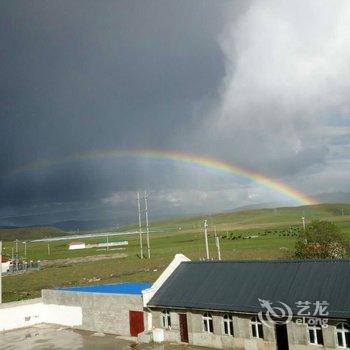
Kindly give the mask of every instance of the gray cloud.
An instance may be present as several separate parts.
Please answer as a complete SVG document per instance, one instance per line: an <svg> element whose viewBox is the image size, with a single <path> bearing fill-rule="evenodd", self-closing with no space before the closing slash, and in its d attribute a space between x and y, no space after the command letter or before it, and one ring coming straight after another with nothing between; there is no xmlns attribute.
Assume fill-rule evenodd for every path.
<svg viewBox="0 0 350 350"><path fill-rule="evenodd" d="M344 120L349 114L349 104L350 84L347 78L349 71L350 42L349 27L349 4L345 1L326 2L312 1L296 1L291 3L272 1L261 2L257 1L250 6L249 10L236 21L229 21L221 37L221 46L225 56L225 69L226 73L221 90L220 100L214 108L206 125L217 138L224 139L225 144L240 152L232 152L232 157L251 166L257 165L266 171L276 162L288 173L291 169L286 165L295 162L300 164L303 159L310 165L310 158L314 158L314 162L322 161L327 154L329 141L345 134L342 128L329 128L322 120L326 115L333 124L337 119Z"/></svg>

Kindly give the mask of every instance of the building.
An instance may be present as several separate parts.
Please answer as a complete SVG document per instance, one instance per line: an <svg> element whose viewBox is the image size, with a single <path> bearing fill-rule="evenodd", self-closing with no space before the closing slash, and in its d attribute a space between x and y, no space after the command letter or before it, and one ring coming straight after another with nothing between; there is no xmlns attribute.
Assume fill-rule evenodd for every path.
<svg viewBox="0 0 350 350"><path fill-rule="evenodd" d="M140 342L174 342L220 349L263 350L350 349L350 260L230 261L215 261L193 262L183 255L178 254L154 283L122 283L63 288L42 291L42 298L29 301L4 304L0 306L0 319L6 320L0 327L0 331L18 328L40 323L54 323L79 329L108 333L125 336L137 336Z"/></svg>
<svg viewBox="0 0 350 350"><path fill-rule="evenodd" d="M142 290L149 288L152 284L131 282L129 283L120 283L93 285L45 290L42 290L42 297L35 299L16 302L5 303L0 305L0 332L31 326L44 323L55 324L96 332L109 333L124 336L136 336L149 328L147 314L143 311Z"/></svg>
<svg viewBox="0 0 350 350"><path fill-rule="evenodd" d="M81 316L81 323L74 325L78 329L115 334L126 336L136 336L147 328L147 318L143 311L142 294L142 290L149 288L152 285L148 283L116 283L112 284L90 285L86 286L62 288L53 290L42 290L42 300L44 307L47 305L58 305L66 307L74 307L79 308Z"/></svg>
<svg viewBox="0 0 350 350"><path fill-rule="evenodd" d="M71 250L84 249L86 248L86 244L84 242L80 242L74 241L76 242L70 242L69 245L68 249Z"/></svg>
<svg viewBox="0 0 350 350"><path fill-rule="evenodd" d="M1 272L3 273L7 273L9 271L11 264L12 264L11 259L7 258L6 256L2 256L1 265Z"/></svg>
<svg viewBox="0 0 350 350"><path fill-rule="evenodd" d="M329 349L339 349L350 348L350 260L325 260L311 261L307 260L275 261L217 261L193 262L182 259L159 282L155 291L149 295L149 291L143 291L147 309L151 314L153 339L159 341L179 342L215 348L246 349L262 349L299 350L316 348Z"/></svg>

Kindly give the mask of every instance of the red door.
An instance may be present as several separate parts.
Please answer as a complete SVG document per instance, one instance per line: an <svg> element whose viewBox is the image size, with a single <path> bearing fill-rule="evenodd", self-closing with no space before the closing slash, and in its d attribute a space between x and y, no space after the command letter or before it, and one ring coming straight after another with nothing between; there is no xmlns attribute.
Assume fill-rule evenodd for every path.
<svg viewBox="0 0 350 350"><path fill-rule="evenodd" d="M132 336L136 336L140 333L144 331L144 316L142 311L129 311L129 317L130 331L130 335Z"/></svg>
<svg viewBox="0 0 350 350"><path fill-rule="evenodd" d="M186 314L185 314L179 314L180 328L180 334L181 342L185 342L187 343L189 342L188 335L187 316Z"/></svg>

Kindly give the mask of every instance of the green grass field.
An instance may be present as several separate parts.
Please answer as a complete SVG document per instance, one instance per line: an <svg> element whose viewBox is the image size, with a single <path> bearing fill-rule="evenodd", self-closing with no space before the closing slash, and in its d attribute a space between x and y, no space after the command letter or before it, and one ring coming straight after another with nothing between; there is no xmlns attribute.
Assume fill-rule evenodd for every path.
<svg viewBox="0 0 350 350"><path fill-rule="evenodd" d="M3 277L3 301L10 301L36 297L40 295L40 289L96 283L111 283L121 281L154 281L177 253L182 253L192 259L197 260L205 256L205 251L203 229L203 220L207 218L209 226L209 240L211 257L218 258L213 238L215 225L218 234L221 238L221 253L223 259L272 259L293 258L296 236L292 234L301 228L301 216L305 216L308 222L313 218L334 221L350 239L350 205L342 204L334 204L288 208L266 209L236 212L227 212L219 214L159 221L152 223L152 230L156 231L151 233L151 259L139 259L139 239L138 235L111 237L109 241L128 240L129 244L125 250L97 250L96 248L72 251L68 250L68 241L58 241L50 243L50 256L48 252L47 243L27 243L27 260L41 260L64 259L104 254L126 253L127 257L73 264L66 266L56 266L44 268L40 271L14 276ZM4 253L10 256L15 243L11 241L5 241L4 246ZM87 243L103 242L102 238L91 238L82 240ZM19 255L24 257L24 245L21 241L18 245ZM125 229L135 229L135 226L129 226ZM241 237L236 239L231 237Z"/></svg>

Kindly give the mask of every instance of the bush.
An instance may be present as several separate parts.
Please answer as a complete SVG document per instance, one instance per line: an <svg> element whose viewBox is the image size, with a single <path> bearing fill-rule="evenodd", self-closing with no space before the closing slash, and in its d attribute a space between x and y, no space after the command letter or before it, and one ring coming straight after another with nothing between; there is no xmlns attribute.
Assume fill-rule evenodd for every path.
<svg viewBox="0 0 350 350"><path fill-rule="evenodd" d="M309 224L307 225L305 231L299 234L299 238L296 244L295 255L297 258L310 259L340 259L349 256L349 242L333 222L314 220Z"/></svg>

